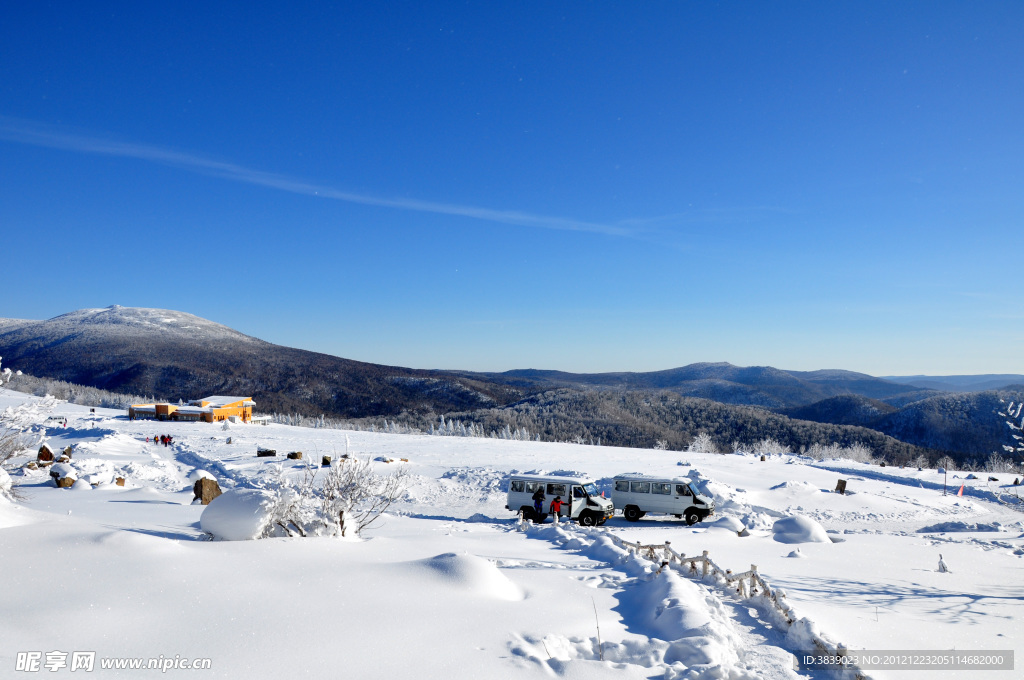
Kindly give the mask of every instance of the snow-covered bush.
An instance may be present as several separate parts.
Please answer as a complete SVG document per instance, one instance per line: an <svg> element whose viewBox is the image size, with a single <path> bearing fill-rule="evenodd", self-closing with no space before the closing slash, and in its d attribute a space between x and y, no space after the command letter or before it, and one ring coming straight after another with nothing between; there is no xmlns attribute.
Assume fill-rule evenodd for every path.
<svg viewBox="0 0 1024 680"><path fill-rule="evenodd" d="M715 444L710 435L705 432L699 432L694 438L688 446L687 451L694 453L717 453L719 452Z"/></svg>

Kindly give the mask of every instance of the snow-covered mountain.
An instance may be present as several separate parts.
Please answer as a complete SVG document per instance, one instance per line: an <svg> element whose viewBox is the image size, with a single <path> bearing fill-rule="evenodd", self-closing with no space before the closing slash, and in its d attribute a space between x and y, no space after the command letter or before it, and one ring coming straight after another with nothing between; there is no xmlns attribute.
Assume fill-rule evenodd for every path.
<svg viewBox="0 0 1024 680"><path fill-rule="evenodd" d="M44 321L0 319L0 352L5 366L31 374L104 389L175 399L198 398L208 394L243 394L253 396L262 410L314 414L323 413L353 417L369 415L393 415L406 410L449 411L503 403L520 395L502 386L495 387L438 373L370 364L269 343L200 317L170 310L113 306L107 308L79 310Z"/></svg>

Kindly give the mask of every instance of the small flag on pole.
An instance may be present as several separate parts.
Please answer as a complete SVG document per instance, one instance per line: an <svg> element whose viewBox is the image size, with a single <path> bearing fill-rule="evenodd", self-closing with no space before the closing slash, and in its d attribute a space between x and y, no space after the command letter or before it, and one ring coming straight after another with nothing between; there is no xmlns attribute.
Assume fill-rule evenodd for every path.
<svg viewBox="0 0 1024 680"><path fill-rule="evenodd" d="M962 497L964 493L964 485L961 485L961 486L957 494L958 497Z"/></svg>

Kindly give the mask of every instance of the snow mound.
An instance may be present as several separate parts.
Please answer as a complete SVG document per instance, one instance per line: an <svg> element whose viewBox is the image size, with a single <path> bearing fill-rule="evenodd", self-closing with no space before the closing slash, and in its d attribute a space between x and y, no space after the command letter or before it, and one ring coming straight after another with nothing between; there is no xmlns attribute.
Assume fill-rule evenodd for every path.
<svg viewBox="0 0 1024 680"><path fill-rule="evenodd" d="M918 533L957 532L997 532L1001 530L1000 524L972 524L959 521L950 521L924 527L917 530Z"/></svg>
<svg viewBox="0 0 1024 680"><path fill-rule="evenodd" d="M787 481L770 487L770 490L784 490L802 492L820 492L819 488L812 484L804 481Z"/></svg>
<svg viewBox="0 0 1024 680"><path fill-rule="evenodd" d="M449 584L472 593L497 599L513 601L523 599L524 595L521 589L504 575L494 563L484 558L466 553L446 553L413 563Z"/></svg>
<svg viewBox="0 0 1024 680"><path fill-rule="evenodd" d="M6 470L0 468L0 497L4 496L12 489L13 482Z"/></svg>
<svg viewBox="0 0 1024 680"><path fill-rule="evenodd" d="M779 542L789 544L817 542L822 543L832 543L823 526L811 518L801 515L794 515L776 521L773 526L774 539Z"/></svg>
<svg viewBox="0 0 1024 680"><path fill-rule="evenodd" d="M69 464L65 463L58 463L50 466L50 475L60 479L67 477L73 479L78 479L78 473L76 469Z"/></svg>
<svg viewBox="0 0 1024 680"><path fill-rule="evenodd" d="M210 479L216 481L216 477L210 473L205 470L197 469L187 476L188 481L193 485L201 479Z"/></svg>
<svg viewBox="0 0 1024 680"><path fill-rule="evenodd" d="M744 524L736 518L731 516L724 516L709 525L707 529L722 529L737 533L745 529Z"/></svg>
<svg viewBox="0 0 1024 680"><path fill-rule="evenodd" d="M252 540L260 537L270 521L271 508L274 501L273 495L267 491L259 489L231 489L223 493L212 501L201 514L200 523L202 530L221 540Z"/></svg>
<svg viewBox="0 0 1024 680"><path fill-rule="evenodd" d="M797 549L790 552L786 557L789 558L803 558L805 557L802 553L798 547Z"/></svg>

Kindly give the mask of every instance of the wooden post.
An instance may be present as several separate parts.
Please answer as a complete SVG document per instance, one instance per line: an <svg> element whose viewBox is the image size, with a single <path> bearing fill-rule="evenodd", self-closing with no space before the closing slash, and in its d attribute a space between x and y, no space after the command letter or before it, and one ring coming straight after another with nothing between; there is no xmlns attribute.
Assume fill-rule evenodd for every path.
<svg viewBox="0 0 1024 680"><path fill-rule="evenodd" d="M752 574L750 578L750 591L751 595L756 592L757 566L756 564L752 564L751 567Z"/></svg>
<svg viewBox="0 0 1024 680"><path fill-rule="evenodd" d="M708 555L708 551L704 549L703 554L704 559L702 571L702 577L706 577L708 573L708 560L707 562Z"/></svg>

